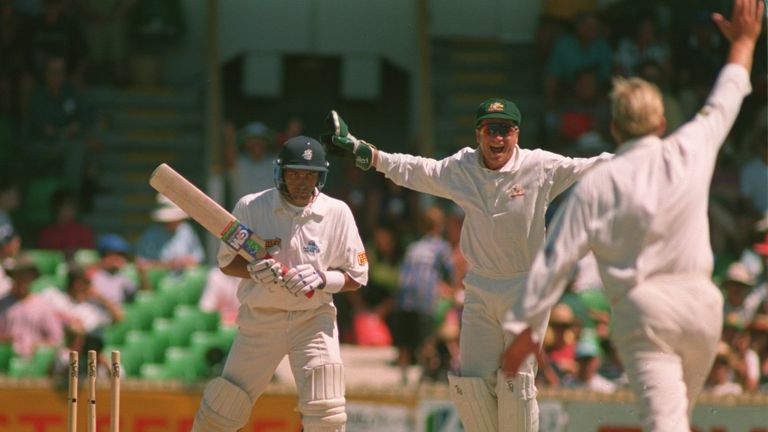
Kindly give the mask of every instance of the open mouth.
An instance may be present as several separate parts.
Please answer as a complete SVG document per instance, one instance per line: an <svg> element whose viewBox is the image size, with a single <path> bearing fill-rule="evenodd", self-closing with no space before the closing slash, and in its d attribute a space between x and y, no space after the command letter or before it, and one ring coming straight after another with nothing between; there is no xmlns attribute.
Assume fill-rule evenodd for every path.
<svg viewBox="0 0 768 432"><path fill-rule="evenodd" d="M490 146L489 148L492 154L500 154L504 152L505 148L505 146Z"/></svg>

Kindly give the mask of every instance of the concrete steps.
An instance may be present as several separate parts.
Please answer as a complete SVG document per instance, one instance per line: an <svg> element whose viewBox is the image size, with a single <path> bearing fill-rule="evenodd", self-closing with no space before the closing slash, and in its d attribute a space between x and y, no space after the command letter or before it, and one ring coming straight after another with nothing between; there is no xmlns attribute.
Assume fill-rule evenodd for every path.
<svg viewBox="0 0 768 432"><path fill-rule="evenodd" d="M201 98L197 91L166 87L144 87L124 89L97 88L90 91L89 96L99 116L102 129L100 139L105 149L95 157L95 166L99 173L98 180L99 191L93 199L90 213L84 218L98 234L112 232L121 234L131 241L135 241L143 229L151 222L150 213L156 202L156 192L148 184L149 175L160 163L168 163L196 183L203 182L206 165L203 143L203 119Z"/></svg>
<svg viewBox="0 0 768 432"><path fill-rule="evenodd" d="M542 111L540 87L533 66L523 61L533 50L532 46L504 43L496 40L454 39L434 40L432 45L435 134L436 151L442 156L452 153L462 147L475 147L474 130L475 109L480 102L491 97L504 97L516 102L523 114L523 127L521 131L521 144L538 141L538 121L529 122L525 119L539 117Z"/></svg>

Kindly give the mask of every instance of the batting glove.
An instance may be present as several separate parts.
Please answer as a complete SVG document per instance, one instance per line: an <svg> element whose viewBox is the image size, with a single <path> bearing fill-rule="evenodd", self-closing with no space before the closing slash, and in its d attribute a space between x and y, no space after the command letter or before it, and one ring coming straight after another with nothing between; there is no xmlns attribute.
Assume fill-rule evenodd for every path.
<svg viewBox="0 0 768 432"><path fill-rule="evenodd" d="M265 286L280 284L284 282L281 264L271 258L249 262L246 267L251 279Z"/></svg>
<svg viewBox="0 0 768 432"><path fill-rule="evenodd" d="M357 138L349 133L348 127L341 117L335 111L331 111L326 120L332 130L331 142L344 150L352 153L355 157L355 163L358 168L365 170L370 169L373 163L373 155L376 147L371 144Z"/></svg>
<svg viewBox="0 0 768 432"><path fill-rule="evenodd" d="M323 287L325 282L321 272L317 270L310 264L300 264L292 268L285 274L285 288L294 295L304 294Z"/></svg>

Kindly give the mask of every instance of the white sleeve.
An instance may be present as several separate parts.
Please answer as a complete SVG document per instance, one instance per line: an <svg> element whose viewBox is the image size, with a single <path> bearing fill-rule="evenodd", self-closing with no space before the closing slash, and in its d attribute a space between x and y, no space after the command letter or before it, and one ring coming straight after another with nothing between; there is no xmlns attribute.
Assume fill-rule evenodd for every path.
<svg viewBox="0 0 768 432"><path fill-rule="evenodd" d="M728 64L723 67L711 92L705 104L691 121L684 124L664 140L675 142L689 150L697 151L685 151L686 155L705 158L700 163L713 164L718 152L729 132L739 112L743 99L752 91L748 72L742 66L734 64Z"/></svg>
<svg viewBox="0 0 768 432"><path fill-rule="evenodd" d="M613 158L613 154L604 152L597 156L589 158L573 158L561 156L555 159L551 171L553 186L551 190L550 199L553 199L562 193L577 181L591 168L595 165Z"/></svg>
<svg viewBox="0 0 768 432"><path fill-rule="evenodd" d="M338 270L346 272L352 279L363 286L367 284L368 280L368 263L367 256L352 213L350 209L345 205L341 214L341 223L337 224L339 236L342 240L339 244L344 246L339 262L331 263L331 268L325 270Z"/></svg>
<svg viewBox="0 0 768 432"><path fill-rule="evenodd" d="M376 169L396 184L416 191L450 199L451 195L450 183L444 180L449 162L455 159L449 158L438 160L405 154L391 154L378 150Z"/></svg>
<svg viewBox="0 0 768 432"><path fill-rule="evenodd" d="M589 221L588 209L576 190L558 210L550 228L548 237L543 248L539 250L530 270L524 291L516 303L509 309L503 326L505 330L517 335L527 327L542 328L542 321L548 320L550 308L559 300L579 261L589 251L589 235L587 229ZM544 335L535 335L538 339Z"/></svg>

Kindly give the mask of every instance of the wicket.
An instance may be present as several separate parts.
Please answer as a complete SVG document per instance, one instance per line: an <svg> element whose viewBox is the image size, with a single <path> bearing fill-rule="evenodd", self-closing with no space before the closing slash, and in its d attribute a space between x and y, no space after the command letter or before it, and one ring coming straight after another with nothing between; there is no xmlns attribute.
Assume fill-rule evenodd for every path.
<svg viewBox="0 0 768 432"><path fill-rule="evenodd" d="M78 381L79 373L79 355L77 351L69 351L69 377L68 400L68 432L77 432L77 398L79 387ZM119 432L120 373L120 351L111 351L110 374L111 405L110 410L110 432ZM87 428L88 432L96 432L97 428L96 417L96 383L98 363L96 351L88 351L87 367L88 395Z"/></svg>

